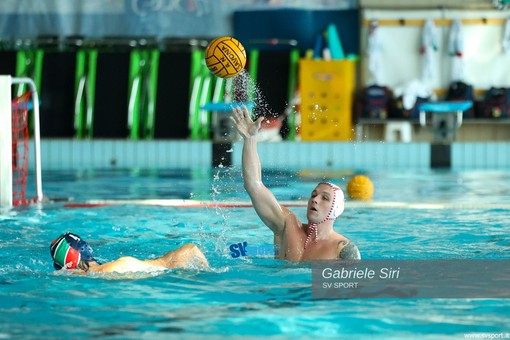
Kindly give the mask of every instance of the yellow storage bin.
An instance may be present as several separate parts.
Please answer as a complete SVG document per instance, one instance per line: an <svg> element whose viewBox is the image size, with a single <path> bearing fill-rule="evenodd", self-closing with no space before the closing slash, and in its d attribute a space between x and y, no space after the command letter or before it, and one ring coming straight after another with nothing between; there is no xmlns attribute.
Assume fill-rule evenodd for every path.
<svg viewBox="0 0 510 340"><path fill-rule="evenodd" d="M299 66L299 80L301 96L301 120L300 133L302 141L351 141L354 136L352 118L353 99L355 86L355 72L356 60L335 60L327 61L321 60L301 59Z"/></svg>

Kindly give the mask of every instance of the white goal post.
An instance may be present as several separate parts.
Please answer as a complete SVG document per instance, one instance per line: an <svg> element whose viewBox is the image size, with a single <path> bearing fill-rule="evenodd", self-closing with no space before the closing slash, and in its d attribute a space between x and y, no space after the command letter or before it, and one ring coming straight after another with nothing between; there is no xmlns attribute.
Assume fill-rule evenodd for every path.
<svg viewBox="0 0 510 340"><path fill-rule="evenodd" d="M36 194L35 201L40 202L43 200L41 166L40 136L39 111L39 100L37 90L34 81L29 78L15 78L8 75L0 75L0 207L11 207L13 204L13 172L12 159L13 155L12 126L12 86L17 85L26 84L31 92L31 101L33 104L33 117L34 121L33 128L33 139L34 150L29 152L34 156L35 167L34 171L35 177Z"/></svg>

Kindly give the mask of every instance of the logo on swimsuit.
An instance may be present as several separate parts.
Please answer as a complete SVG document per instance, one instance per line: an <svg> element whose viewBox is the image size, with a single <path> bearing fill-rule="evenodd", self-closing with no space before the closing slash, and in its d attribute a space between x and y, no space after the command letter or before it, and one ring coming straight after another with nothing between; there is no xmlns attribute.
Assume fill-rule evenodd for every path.
<svg viewBox="0 0 510 340"><path fill-rule="evenodd" d="M245 242L231 244L229 247L231 258L237 258L241 256L262 257L274 257L279 255L279 247L276 245L268 245L250 246L248 249L248 241L243 241Z"/></svg>

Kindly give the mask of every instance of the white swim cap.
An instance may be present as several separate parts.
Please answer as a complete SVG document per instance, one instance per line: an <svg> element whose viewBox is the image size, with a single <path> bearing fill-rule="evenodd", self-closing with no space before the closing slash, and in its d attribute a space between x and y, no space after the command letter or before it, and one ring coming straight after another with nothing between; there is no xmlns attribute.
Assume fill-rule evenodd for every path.
<svg viewBox="0 0 510 340"><path fill-rule="evenodd" d="M333 190L333 200L331 209L328 214L326 220L334 220L343 213L344 209L344 195L342 189L336 185L329 182L322 182L319 184L325 184L330 186Z"/></svg>

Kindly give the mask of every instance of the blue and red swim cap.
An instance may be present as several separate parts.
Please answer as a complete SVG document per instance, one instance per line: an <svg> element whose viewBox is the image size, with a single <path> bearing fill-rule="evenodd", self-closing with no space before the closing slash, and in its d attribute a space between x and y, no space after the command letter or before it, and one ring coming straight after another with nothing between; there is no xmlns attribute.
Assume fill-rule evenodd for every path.
<svg viewBox="0 0 510 340"><path fill-rule="evenodd" d="M51 242L50 248L50 252L54 262L54 268L58 270L63 268L68 269L75 269L81 260L94 261L93 251L86 241L82 240L78 235L69 232L64 234L63 234Z"/></svg>

